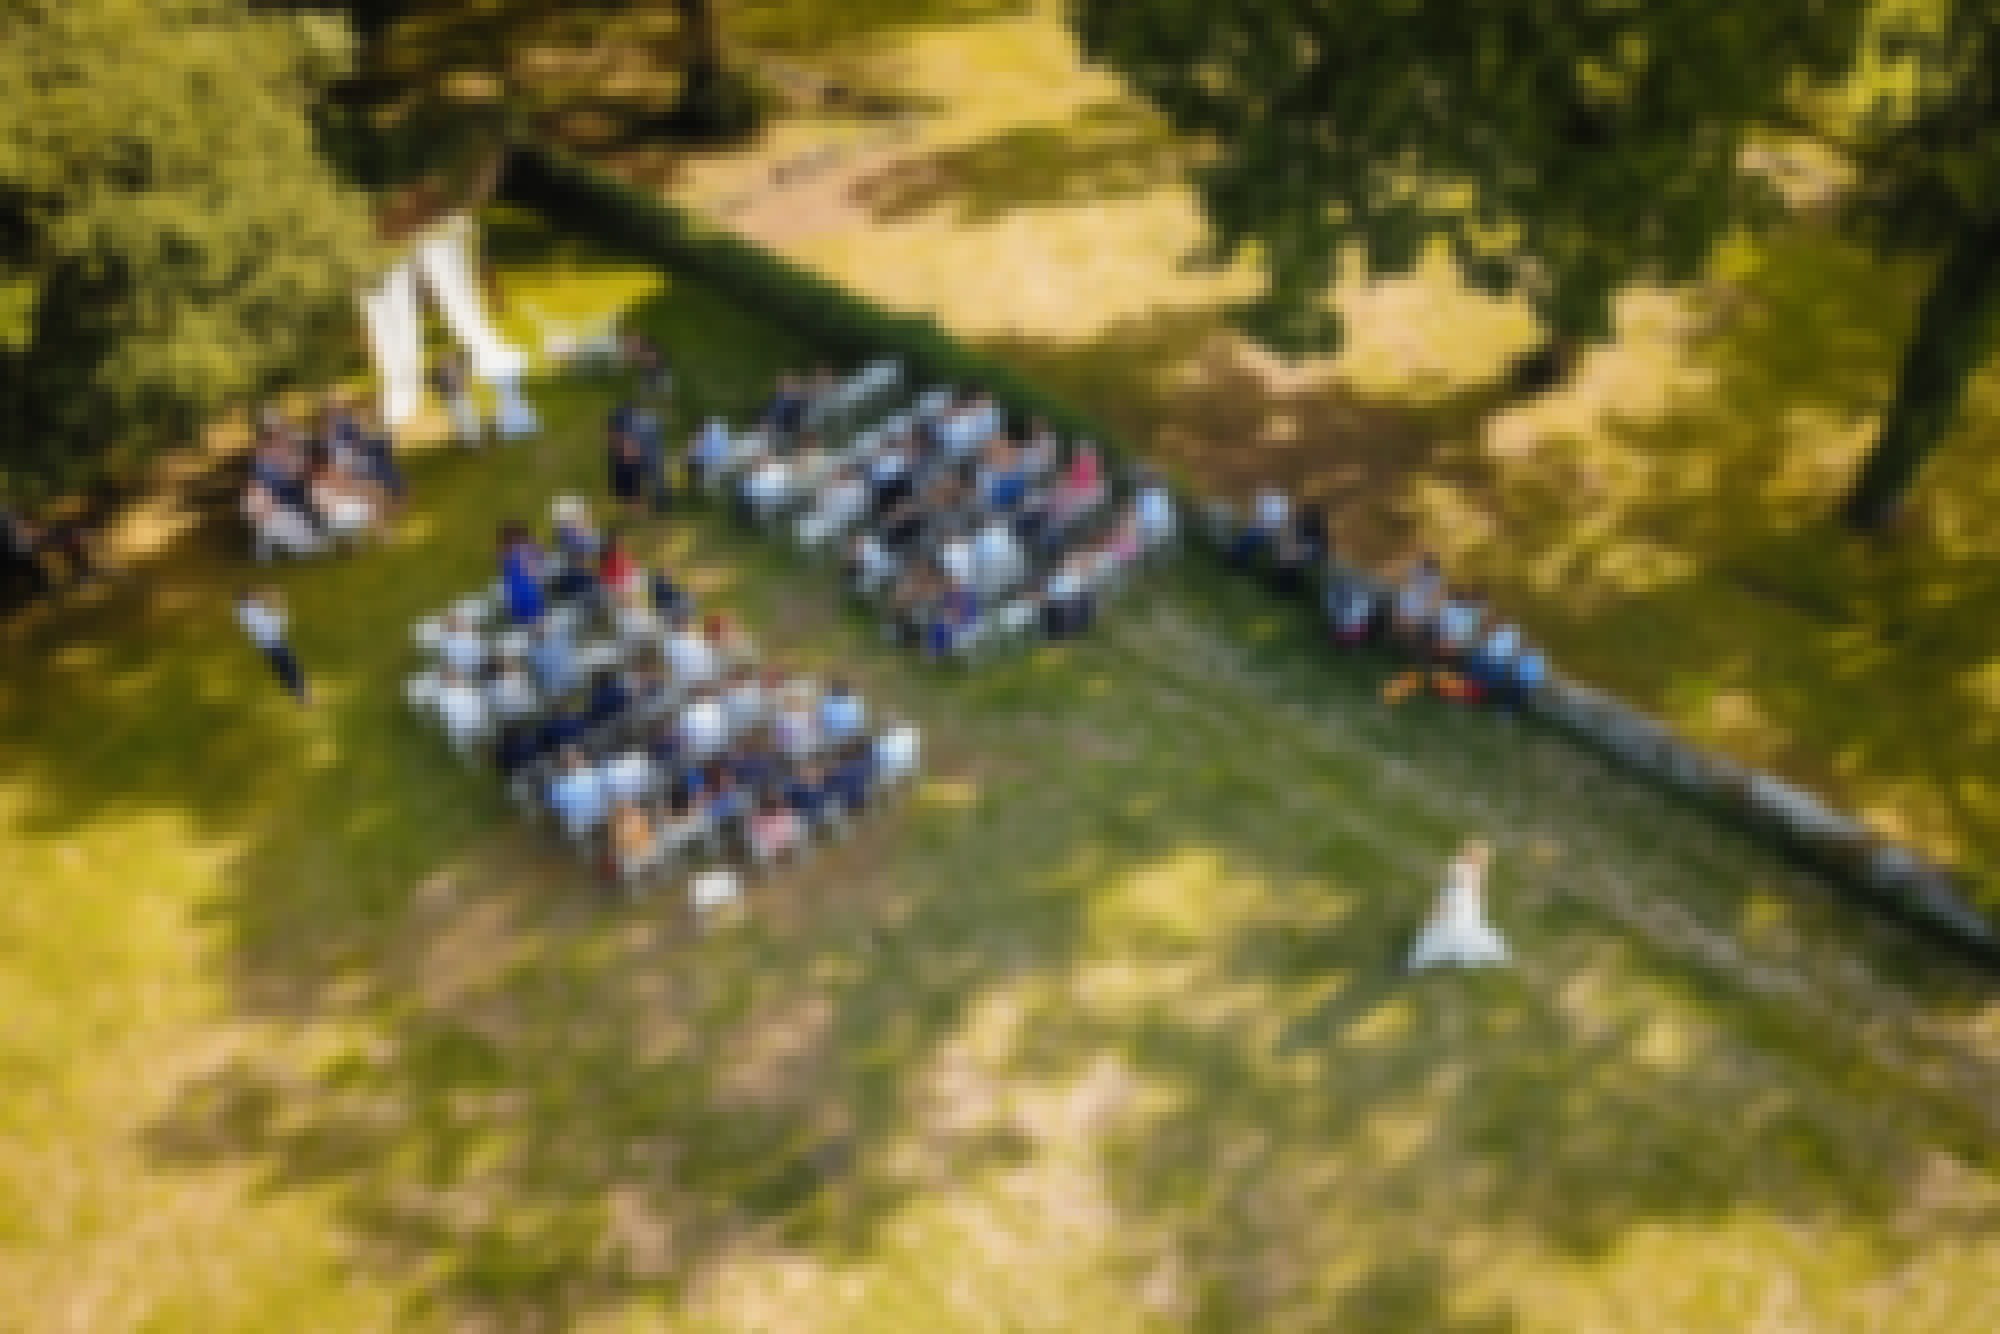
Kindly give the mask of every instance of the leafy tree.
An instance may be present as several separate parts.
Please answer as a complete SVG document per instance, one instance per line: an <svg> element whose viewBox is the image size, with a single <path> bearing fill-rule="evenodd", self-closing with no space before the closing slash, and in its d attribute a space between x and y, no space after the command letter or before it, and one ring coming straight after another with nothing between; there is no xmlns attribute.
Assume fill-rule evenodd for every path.
<svg viewBox="0 0 2000 1334"><path fill-rule="evenodd" d="M1862 233L1884 247L1944 249L1880 438L1844 510L1854 524L1878 527L1950 423L2000 298L2000 140L1995 139L1995 12L1990 0L1766 0L1731 6L1704 0L1490 0L1266 0L1248 5L1156 0L1140 6L1073 0L1073 23L1086 55L1115 68L1208 151L1194 181L1212 229L1212 260L1252 253L1264 264L1265 289L1242 313L1250 330L1282 350L1322 349L1340 336L1326 294L1345 255L1357 252L1374 272L1407 272L1430 245L1445 245L1475 287L1524 294L1558 336L1603 335L1614 290L1635 275L1680 282L1694 277L1726 231L1772 221L1781 204L1768 180L1741 170L1746 142L1776 126L1836 129L1851 141L1863 181L1854 218Z"/></svg>
<svg viewBox="0 0 2000 1334"><path fill-rule="evenodd" d="M24 491L75 484L188 432L226 399L264 385L300 358L347 310L348 297L374 256L367 202L341 187L316 151L308 108L342 51L339 25L254 15L235 0L5 0L0 59L0 478Z"/></svg>

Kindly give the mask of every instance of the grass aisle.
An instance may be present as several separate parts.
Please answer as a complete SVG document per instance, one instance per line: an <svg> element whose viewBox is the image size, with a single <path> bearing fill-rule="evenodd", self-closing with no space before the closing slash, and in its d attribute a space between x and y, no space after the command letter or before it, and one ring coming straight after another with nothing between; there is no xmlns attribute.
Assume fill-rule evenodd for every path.
<svg viewBox="0 0 2000 1334"><path fill-rule="evenodd" d="M548 440L477 458L434 453L417 462L415 508L388 549L280 573L322 702L303 714L280 699L228 619L241 557L218 537L171 546L102 597L0 627L0 1328L41 1330L660 1329L695 1331L1848 1329L1975 1332L2000 1327L1999 1017L1990 983L1844 906L1828 888L1540 732L1441 707L1381 705L1382 662L1330 661L1292 611L1200 569L1142 586L1092 638L964 675L926 671L840 607L831 578L697 516L647 526L644 539L789 660L852 671L871 698L925 725L930 779L853 840L758 888L746 926L697 938L672 897L616 907L558 850L518 829L495 783L460 766L403 711L408 622L488 577L494 523L570 488L599 492L604 387L545 389ZM574 310L641 300L683 383L679 428L714 409L740 417L775 370L809 351L701 289L499 219L495 245L513 301ZM1401 980L1393 971L1455 841L1473 831L1499 840L1494 912L1522 962L1504 973Z"/></svg>

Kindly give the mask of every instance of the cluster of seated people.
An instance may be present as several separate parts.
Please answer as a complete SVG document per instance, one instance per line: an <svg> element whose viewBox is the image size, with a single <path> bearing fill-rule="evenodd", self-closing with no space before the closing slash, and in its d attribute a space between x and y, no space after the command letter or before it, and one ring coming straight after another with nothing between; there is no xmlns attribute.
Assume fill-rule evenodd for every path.
<svg viewBox="0 0 2000 1334"><path fill-rule="evenodd" d="M522 808L552 820L574 846L589 850L629 885L701 853L763 867L842 831L882 790L915 774L919 733L900 723L873 732L864 699L842 681L825 684L760 663L755 643L723 614L697 615L695 605L664 572L647 572L626 556L614 535L599 537L581 500L558 500L555 547L531 607L509 591L465 600L415 631L435 667L410 681L411 703L436 718L460 755L495 767ZM517 567L522 549L541 550L519 523L504 529L502 561Z"/></svg>
<svg viewBox="0 0 2000 1334"><path fill-rule="evenodd" d="M850 589L884 610L893 633L937 659L963 656L998 631L1070 636L1089 628L1098 601L1140 557L1170 549L1178 527L1171 493L1158 477L1139 476L1124 499L1117 498L1095 446L1082 441L1066 449L1042 421L1015 436L1001 407L988 394L935 391L836 449L810 423L827 396L842 398L846 385L823 373L810 382L787 375L753 430L733 436L721 421L710 421L689 447L692 476L711 490L726 489L740 518L761 528L788 521L798 544L812 551L841 546Z"/></svg>
<svg viewBox="0 0 2000 1334"><path fill-rule="evenodd" d="M1337 570L1326 511L1316 504L1295 508L1281 491L1265 487L1253 498L1249 513L1229 541L1229 558L1240 567L1261 570L1282 590L1303 595L1318 585L1331 641L1345 649L1386 641L1432 669L1398 679L1394 693L1399 695L1422 685L1454 699L1489 702L1511 714L1548 679L1547 661L1515 622L1491 608L1479 589L1449 582L1436 555L1427 552L1413 559L1390 585Z"/></svg>
<svg viewBox="0 0 2000 1334"><path fill-rule="evenodd" d="M315 432L302 432L282 411L270 407L260 417L241 503L242 514L250 527L257 558L316 555L341 542L379 535L405 494L404 480L395 460L393 439L365 410L336 397L325 404Z"/></svg>

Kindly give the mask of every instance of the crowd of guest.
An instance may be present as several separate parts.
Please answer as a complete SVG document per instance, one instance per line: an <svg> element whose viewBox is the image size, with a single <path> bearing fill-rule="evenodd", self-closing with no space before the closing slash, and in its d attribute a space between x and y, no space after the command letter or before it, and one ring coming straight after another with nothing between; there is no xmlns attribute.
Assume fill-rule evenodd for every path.
<svg viewBox="0 0 2000 1334"><path fill-rule="evenodd" d="M335 396L326 402L313 429L303 429L275 406L260 415L240 505L260 561L276 555L305 556L320 553L335 543L379 536L406 495L391 433L382 428L369 409Z"/></svg>
<svg viewBox="0 0 2000 1334"><path fill-rule="evenodd" d="M1387 586L1358 573L1346 572L1336 563L1331 529L1324 507L1314 504L1295 507L1284 493L1268 486L1257 491L1228 545L1228 558L1238 567L1262 572L1279 590L1299 596L1318 591L1329 637L1344 650L1384 642L1430 670L1399 679L1397 694L1419 686L1460 700L1488 702L1511 714L1548 678L1547 662L1514 621L1497 611L1478 588L1448 580L1435 553L1422 553L1410 560Z"/></svg>
<svg viewBox="0 0 2000 1334"><path fill-rule="evenodd" d="M583 499L563 496L553 504L546 542L518 521L502 526L497 596L470 600L418 628L435 667L411 682L412 701L435 716L459 753L494 765L524 809L548 816L575 845L590 849L628 881L702 851L763 865L838 831L869 805L879 784L906 778L916 765L917 733L900 724L872 733L863 698L843 681L822 683L761 661L755 643L725 614L700 615L692 595L664 569L647 569L629 553L616 530L600 530Z"/></svg>
<svg viewBox="0 0 2000 1334"><path fill-rule="evenodd" d="M855 397L824 369L810 378L787 374L751 428L735 434L721 421L710 421L691 441L686 458L690 476L710 490L724 490L741 521L761 528L788 522L800 545L818 550L839 542L849 587L884 611L893 633L937 660L961 655L996 625L1060 638L1087 630L1100 597L1142 556L1169 548L1177 530L1173 500L1163 481L1143 474L1119 497L1095 447L1087 441L1065 447L1043 421L1017 431L990 394L935 391L836 448L828 443L826 403Z"/></svg>

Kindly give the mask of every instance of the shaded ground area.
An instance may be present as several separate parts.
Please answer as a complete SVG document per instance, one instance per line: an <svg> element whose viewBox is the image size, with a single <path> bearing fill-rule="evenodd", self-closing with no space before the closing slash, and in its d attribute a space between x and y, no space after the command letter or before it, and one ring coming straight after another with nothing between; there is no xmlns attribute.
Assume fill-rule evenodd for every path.
<svg viewBox="0 0 2000 1334"><path fill-rule="evenodd" d="M402 709L408 621L487 577L494 521L600 483L599 431L614 385L540 387L549 439L483 456L425 455L397 541L349 560L280 571L323 702L303 715L279 699L227 621L240 553L213 529L168 543L110 591L0 627L0 857L5 1029L0 1032L0 1325L56 1329L1146 1330L1992 1329L2000 1242L2000 1004L1991 984L1848 906L1822 884L1541 732L1439 707L1382 705L1386 661L1330 659L1301 619L1254 590L1193 569L1134 594L1091 640L962 675L926 672L841 608L831 580L700 516L670 518L640 536L788 660L842 670L927 729L928 781L849 843L756 888L750 922L700 937L671 898L616 907L564 855L517 829L493 782L456 764ZM503 217L492 232L510 305L579 314L638 299L677 371L676 425L743 411L808 348L709 293ZM1394 970L1453 845L1472 830L1499 840L1495 911L1522 963L1493 975L1399 979Z"/></svg>
<svg viewBox="0 0 2000 1334"><path fill-rule="evenodd" d="M1989 627L2000 606L2000 533L1986 518L2000 499L2000 376L1979 381L1963 431L1929 473L1900 541L1880 550L1854 545L1824 522L1884 403L1922 269L1876 262L1833 239L1807 217L1763 246L1730 248L1698 289L1627 293L1615 342L1589 353L1572 383L1541 399L1514 402L1503 389L1507 365L1536 338L1525 312L1466 293L1442 264L1388 283L1352 274L1337 293L1351 334L1338 359L1298 365L1275 362L1230 333L1224 311L1246 291L1247 273L1187 271L1180 263L1200 239L1199 217L1178 178L1181 151L1103 75L1080 68L1059 22L1050 11L860 42L928 110L906 138L871 137L845 122L789 121L754 149L686 163L676 194L891 306L924 310L1075 398L1208 489L1239 497L1265 479L1329 498L1349 552L1382 565L1429 546L1528 622L1573 673L1617 691L1696 736L1817 788L1886 829L1973 868L1991 904L2000 867L2000 651ZM807 162L834 148L819 169L773 177L773 164Z"/></svg>

